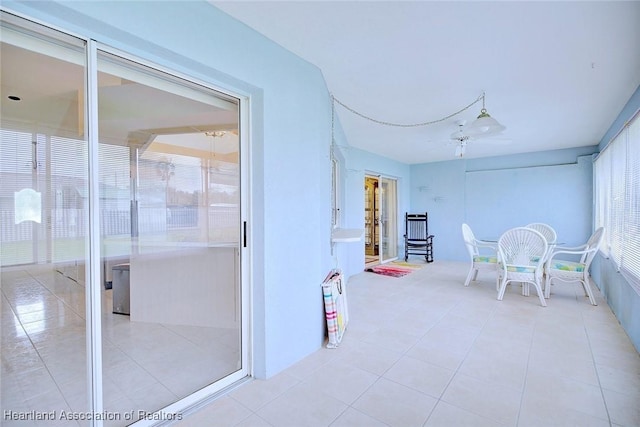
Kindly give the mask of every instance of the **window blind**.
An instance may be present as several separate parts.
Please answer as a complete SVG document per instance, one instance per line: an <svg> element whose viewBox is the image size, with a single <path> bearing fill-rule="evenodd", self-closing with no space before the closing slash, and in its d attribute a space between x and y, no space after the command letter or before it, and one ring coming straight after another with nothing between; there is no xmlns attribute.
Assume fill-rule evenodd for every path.
<svg viewBox="0 0 640 427"><path fill-rule="evenodd" d="M626 190L625 194L624 237L623 252L621 266L622 272L634 279L640 286L640 120L634 120L629 126L627 130L626 153L626 172L625 176Z"/></svg>
<svg viewBox="0 0 640 427"><path fill-rule="evenodd" d="M594 173L595 221L596 227L604 226L606 230L605 243L601 249L615 263L619 270L636 290L640 294L640 121L637 114L625 126L625 128L614 138L596 160L594 166Z"/></svg>

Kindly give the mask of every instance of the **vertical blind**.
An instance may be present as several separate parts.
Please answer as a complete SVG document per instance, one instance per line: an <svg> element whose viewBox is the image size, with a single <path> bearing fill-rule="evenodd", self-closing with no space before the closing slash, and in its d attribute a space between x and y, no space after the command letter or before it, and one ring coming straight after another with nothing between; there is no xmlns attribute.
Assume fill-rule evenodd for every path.
<svg viewBox="0 0 640 427"><path fill-rule="evenodd" d="M594 170L595 222L597 227L603 226L606 230L605 243L600 249L611 259L633 287L640 293L640 121L637 113L625 126L623 130L615 137L595 161Z"/></svg>

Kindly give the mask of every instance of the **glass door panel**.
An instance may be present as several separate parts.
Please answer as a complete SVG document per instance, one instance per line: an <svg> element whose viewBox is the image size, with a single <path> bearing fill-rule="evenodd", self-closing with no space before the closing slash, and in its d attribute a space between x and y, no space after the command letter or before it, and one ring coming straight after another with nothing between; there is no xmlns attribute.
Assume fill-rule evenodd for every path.
<svg viewBox="0 0 640 427"><path fill-rule="evenodd" d="M3 420L9 423L21 415L41 414L57 425L79 425L76 421L64 422L63 413L86 413L88 409L87 378L86 312L84 278L88 232L87 191L88 187L87 152L88 145L84 129L85 42L41 27L33 26L2 12L0 38L1 74L2 78L0 142L0 271L1 353L2 357L0 403ZM22 422L35 424L37 420L32 418Z"/></svg>
<svg viewBox="0 0 640 427"><path fill-rule="evenodd" d="M240 220L239 101L105 53L98 53L99 76L100 202L105 289L103 293L103 363L105 411L122 412L135 408L137 417L160 409L241 369Z"/></svg>
<svg viewBox="0 0 640 427"><path fill-rule="evenodd" d="M379 250L379 222L380 216L379 201L379 180L377 176L365 176L365 185L364 189L365 203L365 258L367 262L379 260L380 251Z"/></svg>
<svg viewBox="0 0 640 427"><path fill-rule="evenodd" d="M380 231L381 261L386 262L391 260L397 258L398 235L397 228L397 184L396 180L388 178L380 178Z"/></svg>
<svg viewBox="0 0 640 427"><path fill-rule="evenodd" d="M100 226L89 229L89 148L86 136L85 97L85 43L2 12L0 42L2 85L0 135L0 328L2 360L0 406L6 420L29 413L54 414L56 425L66 425L63 416L90 412L87 367L95 366L86 353L90 337L85 328L91 316L86 289L100 289L103 374L93 377L103 392L104 411L116 416L115 425L127 424L214 383L236 379L247 372L241 347L240 236L240 161L239 100L103 53L98 58L99 174L98 193ZM100 233L101 281L87 284L89 232ZM69 425L87 425L87 421L69 420Z"/></svg>

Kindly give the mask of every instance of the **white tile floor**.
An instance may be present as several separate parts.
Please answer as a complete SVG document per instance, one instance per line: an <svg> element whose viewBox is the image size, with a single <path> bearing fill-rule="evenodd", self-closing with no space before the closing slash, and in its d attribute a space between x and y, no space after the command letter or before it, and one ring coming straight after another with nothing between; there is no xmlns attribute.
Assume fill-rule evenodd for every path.
<svg viewBox="0 0 640 427"><path fill-rule="evenodd" d="M400 279L363 272L348 282L350 323L339 349L321 349L268 381L256 380L242 386L185 418L178 426L501 426L640 426L640 357L599 293L597 308L590 305L577 286L557 284L546 308L541 307L534 293L524 298L517 289L509 289L503 302L498 301L490 273L480 272L480 281L463 288L467 264L438 261ZM84 289L47 270L2 272L2 344L1 407L16 410L83 410L85 381L84 332ZM155 408L171 402L201 381L204 364L179 363L178 357L213 355L222 360L220 351L232 345L217 331L147 325L132 330L126 317L111 314L107 297L105 301L105 406L112 409ZM164 354L163 359L153 359L152 346L169 342L174 347L191 350ZM203 347L202 342L226 344ZM78 425L58 422L39 425ZM28 425L3 421L1 425ZM175 366L181 366L179 375L175 375Z"/></svg>
<svg viewBox="0 0 640 427"><path fill-rule="evenodd" d="M462 285L467 273L467 264L437 261L403 278L394 278L365 273L352 277L348 284L350 321L340 348L319 350L285 371L267 380L255 380L238 388L183 419L178 426L305 426L364 426L426 426L640 426L640 357L599 292L595 289L599 306L591 306L576 284L555 284L548 307L542 308L533 289L530 297L523 297L517 288L509 288L503 301L497 301L494 281L488 272L480 272L479 281L466 288Z"/></svg>

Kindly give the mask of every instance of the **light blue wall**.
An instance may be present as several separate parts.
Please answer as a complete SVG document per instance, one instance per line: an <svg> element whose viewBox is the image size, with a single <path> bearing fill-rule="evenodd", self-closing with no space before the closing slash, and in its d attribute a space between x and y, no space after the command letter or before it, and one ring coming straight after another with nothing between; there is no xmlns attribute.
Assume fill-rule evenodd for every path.
<svg viewBox="0 0 640 427"><path fill-rule="evenodd" d="M600 152L622 128L627 121L640 109L640 85L631 96L616 119L605 134L598 146Z"/></svg>
<svg viewBox="0 0 640 427"><path fill-rule="evenodd" d="M329 159L331 105L328 91L320 70L203 1L103 1L3 1L3 7L83 37L88 37L178 72L251 97L251 209L250 228L252 251L254 370L257 377L269 377L320 348L324 338L325 324L320 283L333 264L329 235L331 220L330 214L331 170Z"/></svg>
<svg viewBox="0 0 640 427"><path fill-rule="evenodd" d="M251 97L251 219L254 372L260 378L272 376L316 350L323 344L325 326L320 283L329 268L338 265L349 275L361 272L364 264L364 242L330 245L330 216L331 166L329 160L331 110L330 99L321 71L203 1L158 2L22 1L3 0L3 7L83 36L89 37L179 72ZM460 224L468 220L478 235L494 235L498 230L523 223L522 212L512 212L509 203L481 204L504 187L492 179L506 172L517 175L521 183L532 184L535 179L542 179L525 213L533 220L555 221L557 211L565 218L575 218L576 228L562 223L557 232L567 243L582 242L588 237L585 224L591 224L591 199L587 209L584 195L591 191L591 171L585 160L594 150L590 148L409 166L350 147L338 123L336 137L340 152L343 189L341 196L343 228L364 228L364 177L367 172L398 178L398 232L403 235L402 215L407 211L430 213L430 230L435 236L435 259L463 260L467 256L460 235ZM636 294L629 306L613 301L637 347L640 340L638 315L640 308ZM595 278L611 298L624 281L600 268ZM585 183L578 191L569 195L553 192L560 179ZM484 194L467 194L473 189L473 177L481 176L488 185ZM637 91L632 100L638 108L640 96ZM539 174L539 167L547 167L548 174ZM628 299L628 294L620 293L619 299Z"/></svg>
<svg viewBox="0 0 640 427"><path fill-rule="evenodd" d="M640 296L631 286L622 274L618 272L615 264L609 259L604 258L601 254L597 254L592 264L592 277L606 298L609 305L632 341L636 349L640 352ZM600 143L599 148L601 151L640 107L640 87L638 87Z"/></svg>
<svg viewBox="0 0 640 427"><path fill-rule="evenodd" d="M415 165L411 165L411 177L410 200L412 212L427 212L429 217L429 232L434 235L433 246L434 260L462 260L463 253L457 249L465 249L462 242L460 228L465 219L464 206L465 171L466 165L464 161L449 161Z"/></svg>
<svg viewBox="0 0 640 427"><path fill-rule="evenodd" d="M478 238L496 238L508 228L525 225L531 222L547 222L557 230L559 240L570 245L583 243L591 235L592 213L592 155L596 147L579 148L478 159L462 159L411 166L411 207L413 211L425 211L429 213L430 231L434 236L434 259L467 260L468 256L461 236L461 224L467 221Z"/></svg>

